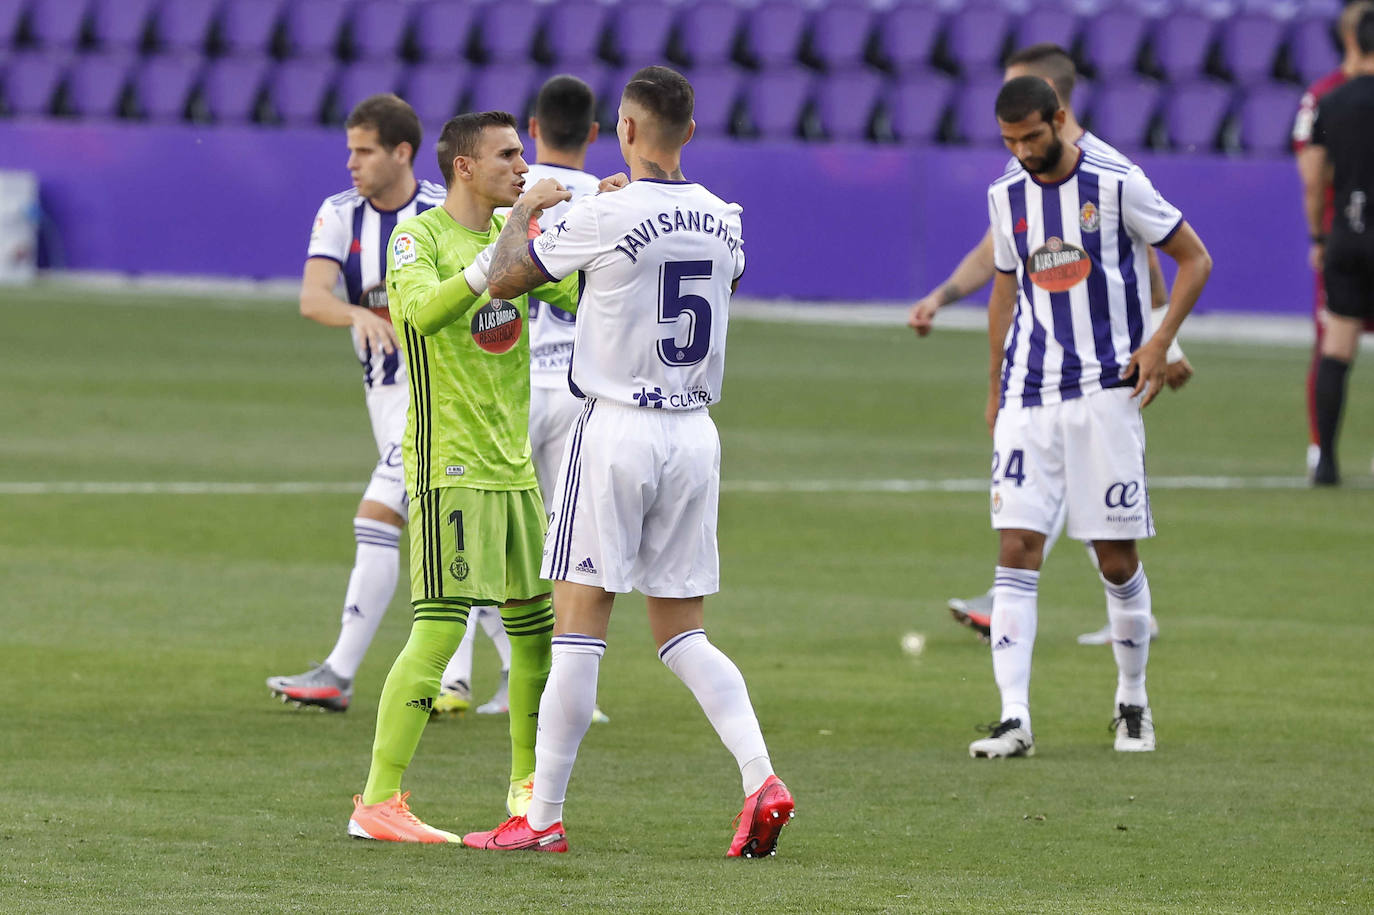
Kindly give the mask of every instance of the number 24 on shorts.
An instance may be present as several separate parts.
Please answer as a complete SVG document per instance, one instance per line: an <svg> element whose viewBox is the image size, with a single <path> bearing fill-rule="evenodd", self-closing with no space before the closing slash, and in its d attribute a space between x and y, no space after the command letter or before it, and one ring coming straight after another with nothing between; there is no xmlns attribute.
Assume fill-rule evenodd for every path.
<svg viewBox="0 0 1374 915"><path fill-rule="evenodd" d="M1013 481L1018 487L1023 485L1025 479L1024 464L1024 453L1022 449L1014 449L1008 455L1005 467L1002 470L1002 479ZM996 482L1000 464L1000 453L995 451L993 455L991 475L992 481Z"/></svg>

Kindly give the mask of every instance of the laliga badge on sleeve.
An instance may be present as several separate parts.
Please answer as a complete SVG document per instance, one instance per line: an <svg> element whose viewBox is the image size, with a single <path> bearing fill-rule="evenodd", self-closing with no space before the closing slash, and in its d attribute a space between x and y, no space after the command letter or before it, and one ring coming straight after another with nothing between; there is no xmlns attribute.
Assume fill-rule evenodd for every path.
<svg viewBox="0 0 1374 915"><path fill-rule="evenodd" d="M396 236L393 245L393 256L394 266L398 267L414 263L416 259L416 250L414 238L408 233L402 233Z"/></svg>

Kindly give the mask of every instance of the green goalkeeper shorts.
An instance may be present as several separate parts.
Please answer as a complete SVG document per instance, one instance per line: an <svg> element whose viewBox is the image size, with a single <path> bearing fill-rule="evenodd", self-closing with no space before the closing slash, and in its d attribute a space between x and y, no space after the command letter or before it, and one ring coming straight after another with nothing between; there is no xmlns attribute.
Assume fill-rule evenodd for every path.
<svg viewBox="0 0 1374 915"><path fill-rule="evenodd" d="M494 604L537 597L552 592L551 583L539 576L547 520L539 490L490 491L459 487L446 487L428 491L411 500L409 519L412 605L427 601L454 602L470 605Z"/></svg>

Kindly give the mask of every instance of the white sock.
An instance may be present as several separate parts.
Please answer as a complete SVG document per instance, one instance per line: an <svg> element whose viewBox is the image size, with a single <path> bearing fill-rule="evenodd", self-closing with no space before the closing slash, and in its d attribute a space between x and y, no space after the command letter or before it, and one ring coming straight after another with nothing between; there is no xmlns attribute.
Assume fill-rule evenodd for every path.
<svg viewBox="0 0 1374 915"><path fill-rule="evenodd" d="M387 609L396 587L399 573L399 543L402 531L398 527L371 519L354 518L356 547L355 561L346 590L340 633L335 645L325 662L338 675L349 680L353 679Z"/></svg>
<svg viewBox="0 0 1374 915"><path fill-rule="evenodd" d="M659 657L690 689L725 746L734 756L740 769L745 797L753 794L773 772L764 740L742 676L733 662L710 642L701 628L678 634L659 649Z"/></svg>
<svg viewBox="0 0 1374 915"><path fill-rule="evenodd" d="M461 640L445 668L440 681L444 687L460 681L466 685L471 686L475 628L472 624L473 618L481 608L473 607L469 610L468 622Z"/></svg>
<svg viewBox="0 0 1374 915"><path fill-rule="evenodd" d="M1121 704L1148 706L1145 686L1147 662L1150 644L1151 595L1143 564L1139 564L1136 571L1128 581L1118 586L1104 580L1108 615L1111 628L1113 653L1118 667L1118 683L1115 702Z"/></svg>
<svg viewBox="0 0 1374 915"><path fill-rule="evenodd" d="M570 633L553 637L550 673L540 702L535 751L536 759L532 801L526 817L532 829L541 830L561 821L567 787L580 743L590 725L595 704L599 663L607 645L604 641L584 635Z"/></svg>
<svg viewBox="0 0 1374 915"><path fill-rule="evenodd" d="M991 623L992 657L995 678L1002 700L1001 721L1019 717L1023 728L1031 730L1028 696L1033 649L1037 626L1038 571L997 566L995 571L994 602Z"/></svg>
<svg viewBox="0 0 1374 915"><path fill-rule="evenodd" d="M510 642L499 611L496 607L484 607L480 615L479 620L483 630L493 643L499 655L501 671L508 671L510 666L511 652Z"/></svg>

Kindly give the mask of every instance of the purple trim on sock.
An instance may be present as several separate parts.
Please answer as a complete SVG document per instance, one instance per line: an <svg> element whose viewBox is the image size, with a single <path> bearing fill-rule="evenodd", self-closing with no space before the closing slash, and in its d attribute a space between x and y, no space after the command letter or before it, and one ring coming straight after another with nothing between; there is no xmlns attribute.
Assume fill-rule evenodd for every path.
<svg viewBox="0 0 1374 915"><path fill-rule="evenodd" d="M695 635L701 635L704 639L705 635L704 629L699 628L681 633L671 639L659 650L658 654L661 660L666 659L666 655L686 639Z"/></svg>

